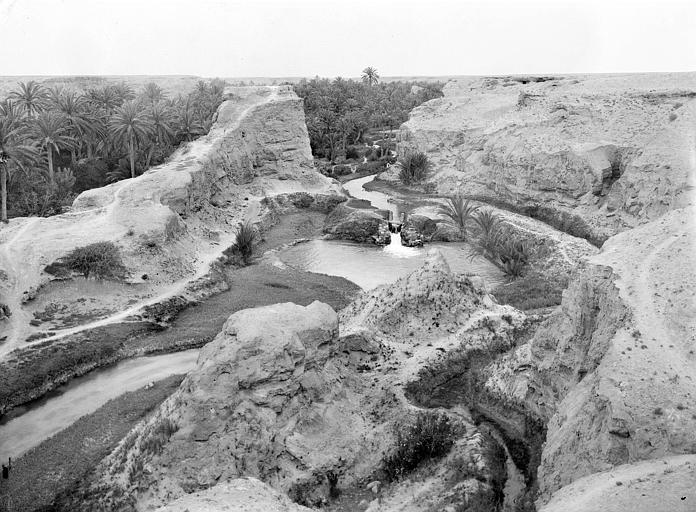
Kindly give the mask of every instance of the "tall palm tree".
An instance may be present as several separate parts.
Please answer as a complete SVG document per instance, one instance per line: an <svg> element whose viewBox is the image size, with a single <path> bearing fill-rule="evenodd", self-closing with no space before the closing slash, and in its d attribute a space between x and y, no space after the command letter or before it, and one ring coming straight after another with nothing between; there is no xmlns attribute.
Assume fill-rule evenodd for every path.
<svg viewBox="0 0 696 512"><path fill-rule="evenodd" d="M90 89L86 92L87 101L96 107L102 109L107 115L111 115L115 108L121 105L120 99L117 96L116 91L110 86L102 86L102 87Z"/></svg>
<svg viewBox="0 0 696 512"><path fill-rule="evenodd" d="M469 200L465 200L461 194L456 196L448 197L445 204L438 207L438 214L445 218L445 222L458 229L463 240L467 240L467 230L469 223L474 220L473 214L479 209L478 206L471 205Z"/></svg>
<svg viewBox="0 0 696 512"><path fill-rule="evenodd" d="M48 163L49 182L53 185L55 181L53 155L54 151L59 152L63 149L67 149L72 150L75 146L76 142L75 138L70 135L70 128L66 117L61 114L51 111L42 111L30 126L32 137L37 141L40 148L45 149Z"/></svg>
<svg viewBox="0 0 696 512"><path fill-rule="evenodd" d="M192 141L193 137L201 134L202 128L196 119L190 100L187 98L180 111L180 115L178 121L178 125L177 136L182 137L188 141Z"/></svg>
<svg viewBox="0 0 696 512"><path fill-rule="evenodd" d="M153 131L153 125L148 113L139 103L132 101L128 101L116 110L111 119L110 126L110 130L115 139L121 142L128 147L130 163L131 177L135 178L135 150L137 146L143 144Z"/></svg>
<svg viewBox="0 0 696 512"><path fill-rule="evenodd" d="M379 75L376 69L368 65L362 72L361 78L363 83L369 86L376 85L379 81Z"/></svg>
<svg viewBox="0 0 696 512"><path fill-rule="evenodd" d="M48 91L40 84L32 80L30 82L18 82L19 90L10 92L10 97L16 100L23 109L29 118L33 118L37 114L43 110L48 100Z"/></svg>
<svg viewBox="0 0 696 512"><path fill-rule="evenodd" d="M13 122L19 122L23 115L23 109L17 101L8 98L1 102L0 103L0 117L2 117L10 120Z"/></svg>
<svg viewBox="0 0 696 512"><path fill-rule="evenodd" d="M92 128L91 126L94 122L86 108L86 98L73 91L64 90L53 93L51 102L55 109L63 115L69 126L69 134L77 141L83 141L87 132ZM71 159L73 163L76 161L76 144L71 149Z"/></svg>
<svg viewBox="0 0 696 512"><path fill-rule="evenodd" d="M149 82L151 83L146 84L142 93L144 98L153 106L159 102L165 100L167 96L163 89L153 82Z"/></svg>
<svg viewBox="0 0 696 512"><path fill-rule="evenodd" d="M0 122L0 221L7 223L7 186L9 167L12 165L22 168L28 163L35 161L36 155L36 150L34 146L29 145L22 143L26 138L26 127L21 123L8 117L1 116Z"/></svg>
<svg viewBox="0 0 696 512"><path fill-rule="evenodd" d="M147 156L146 167L149 167L155 148L168 145L172 140L174 136L173 121L173 117L171 112L164 102L160 102L152 105L149 111L150 118L152 125L152 135L154 139Z"/></svg>

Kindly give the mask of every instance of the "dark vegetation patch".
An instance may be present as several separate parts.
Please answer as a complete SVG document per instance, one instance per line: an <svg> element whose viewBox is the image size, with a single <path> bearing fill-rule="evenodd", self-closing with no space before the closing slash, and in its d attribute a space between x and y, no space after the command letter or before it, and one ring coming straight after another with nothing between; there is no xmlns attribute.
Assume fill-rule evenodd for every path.
<svg viewBox="0 0 696 512"><path fill-rule="evenodd" d="M108 402L96 411L79 419L72 425L42 443L14 461L10 479L0 482L0 497L10 496L15 511L35 510L45 512L64 509L60 504L78 483L85 480L103 458L110 453L125 435L141 420L177 389L183 379L183 375L175 375L158 382L152 387L126 393Z"/></svg>
<svg viewBox="0 0 696 512"><path fill-rule="evenodd" d="M70 253L45 267L46 272L57 277L67 277L74 273L80 274L87 279L91 276L95 278L119 280L125 278L127 271L122 261L119 248L112 242L105 241L91 244L73 249Z"/></svg>
<svg viewBox="0 0 696 512"><path fill-rule="evenodd" d="M464 434L462 427L453 423L448 415L442 413L428 412L419 412L416 417L396 426L394 434L395 444L394 450L383 459L382 468L388 480L393 481L401 479L419 466L423 462L439 459L448 453L456 440Z"/></svg>
<svg viewBox="0 0 696 512"><path fill-rule="evenodd" d="M525 275L509 283L500 285L493 290L492 294L500 304L509 304L517 309L526 311L560 305L562 298L562 293L568 283L567 279L551 276L535 271L530 271Z"/></svg>
<svg viewBox="0 0 696 512"><path fill-rule="evenodd" d="M413 151L407 153L399 159L399 180L405 185L411 185L419 183L425 180L431 167L428 157L424 152L417 151Z"/></svg>
<svg viewBox="0 0 696 512"><path fill-rule="evenodd" d="M608 236L594 232L591 226L581 216L562 210L539 204L531 204L521 205L508 202L497 197L482 195L467 195L468 198L486 203L501 209L527 216L541 221L558 230L579 238L583 238L596 247L600 248L606 240Z"/></svg>
<svg viewBox="0 0 696 512"><path fill-rule="evenodd" d="M304 100L304 108L312 152L315 158L327 160L332 163L338 161L359 161L361 157L373 158L373 151L365 153L364 144L371 145L376 141L371 137L377 131L393 131L408 119L410 111L417 106L432 99L442 97L443 82L408 82L394 81L386 83L366 83L338 78L333 80L317 78L310 80L303 80L293 86L298 96ZM392 148L382 144L382 149L376 158L380 158Z"/></svg>

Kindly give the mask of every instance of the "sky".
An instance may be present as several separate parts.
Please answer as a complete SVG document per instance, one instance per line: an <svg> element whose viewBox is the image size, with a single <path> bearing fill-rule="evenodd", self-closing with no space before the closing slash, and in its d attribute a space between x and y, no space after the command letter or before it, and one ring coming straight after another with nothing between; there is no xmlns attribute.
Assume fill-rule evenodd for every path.
<svg viewBox="0 0 696 512"><path fill-rule="evenodd" d="M399 0L61 0L0 0L0 75L156 75L169 74L229 77L359 76L362 69L373 65L381 76L429 76L613 72L696 71L696 0L582 0L524 1L516 0Z"/></svg>

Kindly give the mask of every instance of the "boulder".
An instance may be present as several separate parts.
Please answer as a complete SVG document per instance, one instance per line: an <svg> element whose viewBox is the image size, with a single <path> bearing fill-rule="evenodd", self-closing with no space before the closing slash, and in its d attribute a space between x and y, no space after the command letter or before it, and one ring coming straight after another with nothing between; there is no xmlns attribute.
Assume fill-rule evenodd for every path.
<svg viewBox="0 0 696 512"><path fill-rule="evenodd" d="M388 245L390 241L391 236L389 232L387 220L374 211L352 208L341 203L327 217L324 227L324 233L328 234L330 238L355 241L361 243L368 243L382 245Z"/></svg>

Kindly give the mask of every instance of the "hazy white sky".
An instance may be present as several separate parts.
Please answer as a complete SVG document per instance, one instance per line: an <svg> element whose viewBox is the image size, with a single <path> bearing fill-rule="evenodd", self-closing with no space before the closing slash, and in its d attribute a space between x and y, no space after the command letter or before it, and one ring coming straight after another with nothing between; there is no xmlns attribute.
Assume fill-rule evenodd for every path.
<svg viewBox="0 0 696 512"><path fill-rule="evenodd" d="M696 0L607 0L491 1L421 0L417 1L359 0L0 0L0 75L61 74L190 74L206 76L357 76L368 64L376 67L382 76L412 75L664 71L696 71Z"/></svg>

